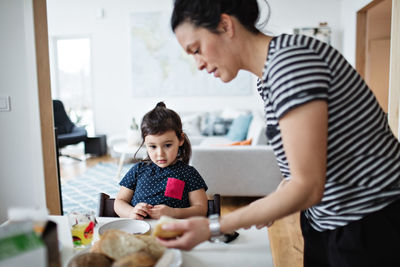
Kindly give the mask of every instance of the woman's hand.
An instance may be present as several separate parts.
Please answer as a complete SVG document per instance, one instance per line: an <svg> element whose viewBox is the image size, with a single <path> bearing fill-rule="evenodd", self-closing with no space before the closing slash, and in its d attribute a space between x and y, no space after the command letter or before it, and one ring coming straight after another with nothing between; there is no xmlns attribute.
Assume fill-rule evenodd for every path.
<svg viewBox="0 0 400 267"><path fill-rule="evenodd" d="M183 235L174 239L165 240L158 238L159 243L169 248L176 248L184 250L189 250L193 248L200 243L204 242L210 238L209 222L207 218L203 217L192 217L192 218L164 225L162 229L169 230L177 230L185 232Z"/></svg>
<svg viewBox="0 0 400 267"><path fill-rule="evenodd" d="M153 219L158 219L163 215L171 217L175 217L174 214L174 208L161 204L162 205L156 205L151 208L148 212L149 216Z"/></svg>
<svg viewBox="0 0 400 267"><path fill-rule="evenodd" d="M149 214L149 210L153 207L152 205L145 203L138 203L131 211L129 214L129 218L142 220L143 219Z"/></svg>

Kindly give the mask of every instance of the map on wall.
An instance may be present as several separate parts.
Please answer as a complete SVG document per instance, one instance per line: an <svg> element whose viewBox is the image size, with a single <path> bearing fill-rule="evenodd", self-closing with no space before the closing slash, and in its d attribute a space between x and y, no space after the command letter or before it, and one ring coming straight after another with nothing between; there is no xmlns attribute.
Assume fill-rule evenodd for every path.
<svg viewBox="0 0 400 267"><path fill-rule="evenodd" d="M223 83L220 79L208 74L205 70L199 71L192 56L187 55L185 51L181 48L170 27L170 13L164 12L147 12L143 13L131 13L130 18L131 50L132 70L132 79L133 95L138 97L171 96L237 96L248 95L252 93L253 79L252 75L248 72L240 71L237 77L229 83Z"/></svg>

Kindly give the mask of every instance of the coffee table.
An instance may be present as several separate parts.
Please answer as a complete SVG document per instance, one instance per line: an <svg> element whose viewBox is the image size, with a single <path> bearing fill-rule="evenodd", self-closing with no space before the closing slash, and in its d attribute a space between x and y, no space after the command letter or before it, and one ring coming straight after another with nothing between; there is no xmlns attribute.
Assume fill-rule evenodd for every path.
<svg viewBox="0 0 400 267"><path fill-rule="evenodd" d="M113 146L113 150L121 154L119 162L118 167L117 173L115 177L116 180L119 181L123 164L125 160L126 155L130 155L134 156L137 151L136 158L139 159L144 159L147 155L146 149L142 146L138 152L139 146L140 145L134 145L130 144L127 142L120 142L122 143L118 143Z"/></svg>

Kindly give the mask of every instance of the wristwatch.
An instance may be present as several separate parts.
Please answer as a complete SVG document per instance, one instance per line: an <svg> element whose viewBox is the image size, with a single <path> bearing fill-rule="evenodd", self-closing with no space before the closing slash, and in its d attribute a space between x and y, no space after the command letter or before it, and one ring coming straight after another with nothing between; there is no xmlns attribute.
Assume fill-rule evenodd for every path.
<svg viewBox="0 0 400 267"><path fill-rule="evenodd" d="M208 217L209 219L209 227L211 235L210 240L210 242L218 243L219 242L225 242L225 235L220 232L220 228L219 215L217 214L212 214Z"/></svg>

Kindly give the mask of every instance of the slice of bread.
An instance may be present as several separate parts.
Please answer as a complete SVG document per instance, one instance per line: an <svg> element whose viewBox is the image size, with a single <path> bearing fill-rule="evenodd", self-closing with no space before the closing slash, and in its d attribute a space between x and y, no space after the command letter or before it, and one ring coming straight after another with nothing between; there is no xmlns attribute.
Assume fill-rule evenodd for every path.
<svg viewBox="0 0 400 267"><path fill-rule="evenodd" d="M137 252L141 250L144 250L146 246L145 242L135 237L135 235L127 233L123 231L114 229L110 229L105 232L102 237L100 241L99 248L100 252L104 254L112 259L117 260L122 258L132 253Z"/></svg>
<svg viewBox="0 0 400 267"><path fill-rule="evenodd" d="M162 225L167 224L173 222L179 221L180 220L176 219L166 216L161 216L161 217L157 222L155 226L155 228L152 235L159 238L168 239L174 238L183 234L183 231L174 231L166 230L162 229Z"/></svg>

